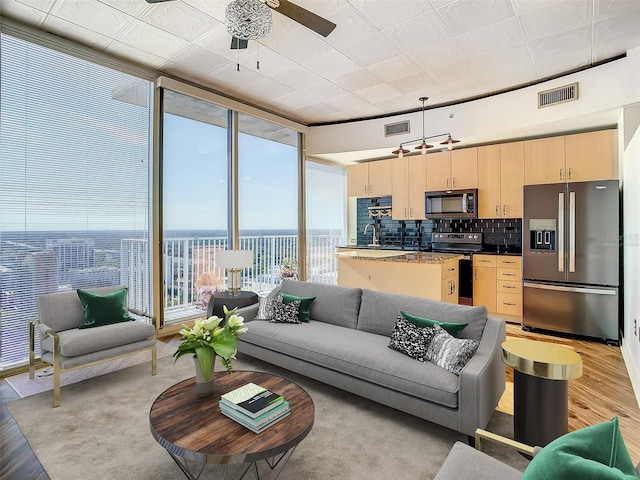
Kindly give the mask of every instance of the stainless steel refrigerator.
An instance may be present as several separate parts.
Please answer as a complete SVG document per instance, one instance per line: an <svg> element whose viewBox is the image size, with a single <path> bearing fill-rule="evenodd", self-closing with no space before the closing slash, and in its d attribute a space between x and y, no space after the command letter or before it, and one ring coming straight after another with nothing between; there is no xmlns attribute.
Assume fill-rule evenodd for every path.
<svg viewBox="0 0 640 480"><path fill-rule="evenodd" d="M600 338L610 343L619 342L620 284L620 205L619 184L616 180L523 186L523 326Z"/></svg>

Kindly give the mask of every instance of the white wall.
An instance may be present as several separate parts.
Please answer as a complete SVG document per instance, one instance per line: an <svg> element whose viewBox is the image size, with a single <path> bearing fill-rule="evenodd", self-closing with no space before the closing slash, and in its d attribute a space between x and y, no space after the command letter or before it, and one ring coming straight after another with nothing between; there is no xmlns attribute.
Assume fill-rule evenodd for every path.
<svg viewBox="0 0 640 480"><path fill-rule="evenodd" d="M620 125L623 153L622 157L624 176L623 184L624 228L623 244L624 260L624 329L626 333L622 343L622 353L640 405L640 294L640 228L640 218L637 210L640 203L640 105L624 109Z"/></svg>
<svg viewBox="0 0 640 480"><path fill-rule="evenodd" d="M640 90L637 86L640 70L640 47L628 52L627 57L613 62L527 88L471 102L425 111L426 136L446 132L470 144L565 132L600 126L608 126L617 124L623 107L640 101ZM362 151L375 151L380 155L387 155L403 141L409 141L422 136L422 112L373 120L310 128L306 138L306 155L330 159L332 154ZM537 109L537 92L575 82L579 81L579 100L541 109ZM383 124L410 119L411 134L384 137ZM416 109L421 106L416 97Z"/></svg>

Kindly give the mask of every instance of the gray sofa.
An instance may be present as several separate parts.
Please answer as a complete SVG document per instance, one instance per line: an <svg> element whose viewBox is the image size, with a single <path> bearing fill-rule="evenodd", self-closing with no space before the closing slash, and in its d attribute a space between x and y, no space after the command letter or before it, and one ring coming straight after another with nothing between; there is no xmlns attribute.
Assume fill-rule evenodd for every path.
<svg viewBox="0 0 640 480"><path fill-rule="evenodd" d="M506 337L504 320L488 317L486 308L455 305L419 298L344 287L285 280L266 299L274 298L278 291L298 296L317 297L311 306L309 323L284 324L255 320L245 316L249 328L237 346L240 352L268 362L471 436L477 428L486 426L505 388L505 367L501 360L501 344ZM479 348L459 376L428 362L420 362L387 347L400 310L436 320L469 323L459 336L480 340Z"/></svg>

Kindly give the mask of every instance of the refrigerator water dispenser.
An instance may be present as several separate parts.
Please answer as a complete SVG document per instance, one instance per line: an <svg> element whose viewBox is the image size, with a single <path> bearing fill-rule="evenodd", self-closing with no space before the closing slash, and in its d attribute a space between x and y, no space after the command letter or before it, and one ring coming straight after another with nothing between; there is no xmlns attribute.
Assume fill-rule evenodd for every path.
<svg viewBox="0 0 640 480"><path fill-rule="evenodd" d="M555 253L556 249L556 219L530 219L529 223L530 247L529 252L538 252Z"/></svg>

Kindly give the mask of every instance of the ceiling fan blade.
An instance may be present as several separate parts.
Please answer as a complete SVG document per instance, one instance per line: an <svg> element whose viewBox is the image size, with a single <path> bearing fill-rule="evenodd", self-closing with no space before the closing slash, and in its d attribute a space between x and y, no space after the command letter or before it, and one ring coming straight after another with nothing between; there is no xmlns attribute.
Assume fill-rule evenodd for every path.
<svg viewBox="0 0 640 480"><path fill-rule="evenodd" d="M160 3L168 1L174 1L172 0L146 0L148 4L149 3Z"/></svg>
<svg viewBox="0 0 640 480"><path fill-rule="evenodd" d="M244 49L248 48L248 40L245 40L234 37L232 37L231 46L229 47L233 50L234 49Z"/></svg>
<svg viewBox="0 0 640 480"><path fill-rule="evenodd" d="M335 29L336 25L320 16L286 0L279 0L279 6L274 8L273 9L321 35L326 37ZM271 6L268 2L267 5Z"/></svg>

